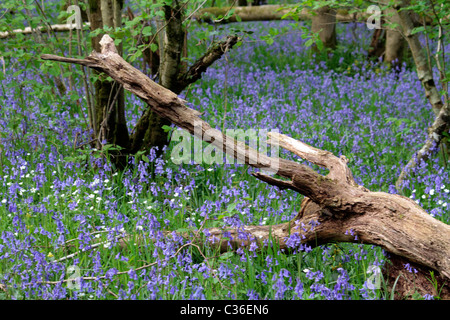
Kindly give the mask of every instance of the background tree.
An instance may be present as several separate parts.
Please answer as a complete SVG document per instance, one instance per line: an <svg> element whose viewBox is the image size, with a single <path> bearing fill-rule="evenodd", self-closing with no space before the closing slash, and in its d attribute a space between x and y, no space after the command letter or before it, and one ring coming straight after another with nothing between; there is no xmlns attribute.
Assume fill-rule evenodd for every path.
<svg viewBox="0 0 450 320"><path fill-rule="evenodd" d="M312 19L311 32L319 35L319 38L322 43L324 48L332 50L336 48L337 44L336 33L336 9L332 8L328 6L324 6L316 10L315 9ZM313 47L317 49L317 45Z"/></svg>
<svg viewBox="0 0 450 320"><path fill-rule="evenodd" d="M102 144L109 144L117 146L124 150L129 150L130 143L125 115L125 104L123 88L117 83L108 79L105 75L95 71L98 79L94 82L95 92L95 103L94 110L92 114L94 127L93 126L95 144L98 149L102 149ZM122 18L123 0L89 0L89 18L91 31L102 30L102 29L115 30L122 27ZM91 45L94 50L100 50L99 38L100 40L104 33L98 33L97 36L91 38ZM121 167L125 166L124 159L118 156L117 152L111 152L115 163ZM121 44L118 48L120 54L124 53Z"/></svg>
<svg viewBox="0 0 450 320"><path fill-rule="evenodd" d="M405 48L405 44L406 42L402 33L400 17L395 9L388 7L384 13L384 19L388 22L388 26L386 32L385 51L383 60L394 67L397 66L401 66L403 59L403 52ZM385 5L390 1L384 1Z"/></svg>

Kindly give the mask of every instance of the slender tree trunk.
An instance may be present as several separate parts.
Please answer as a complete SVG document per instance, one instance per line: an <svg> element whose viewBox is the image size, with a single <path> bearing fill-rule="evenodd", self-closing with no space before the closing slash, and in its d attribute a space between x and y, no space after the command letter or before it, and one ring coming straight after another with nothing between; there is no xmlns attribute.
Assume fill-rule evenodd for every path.
<svg viewBox="0 0 450 320"><path fill-rule="evenodd" d="M450 105L444 104L438 91L434 80L432 71L429 66L427 57L420 43L418 33L413 34L412 31L414 27L411 17L410 12L406 10L400 10L398 13L400 20L401 26L410 49L413 56L418 76L424 88L425 94L430 104L435 115L435 119L432 125L428 130L428 136L426 141L422 148L412 157L401 173L396 183L397 191L402 189L403 183L410 171L423 161L428 159L433 149L440 145L444 137L444 134L449 132L450 126ZM397 4L395 10L401 9L401 5ZM445 147L449 147L448 140Z"/></svg>
<svg viewBox="0 0 450 320"><path fill-rule="evenodd" d="M396 26L391 27L386 30L386 37L385 50L384 61L389 64L393 67L401 66L403 58L403 54L406 42L402 34L401 22L397 10L392 8L388 8L385 12L385 19L387 23L395 25ZM389 1L383 1L387 3Z"/></svg>
<svg viewBox="0 0 450 320"><path fill-rule="evenodd" d="M320 40L322 41L324 48L333 50L337 47L336 30L336 10L325 6L315 11L316 14L312 16L312 24L311 31L314 33L319 33Z"/></svg>
<svg viewBox="0 0 450 320"><path fill-rule="evenodd" d="M159 72L160 84L164 87L178 94L185 88L180 86L178 79L183 72L185 72L186 64L182 63L183 52L187 54L186 43L186 31L182 24L185 10L183 3L174 0L172 6L167 5L163 7L165 24L165 33L162 51L163 56L160 62ZM153 147L157 147L156 154L161 156L163 148L168 144L168 133L162 129L163 126L170 126L170 122L152 111L147 109L139 121L137 131L146 130L142 140L138 139L133 140L132 149L135 152L139 150L148 150Z"/></svg>
<svg viewBox="0 0 450 320"><path fill-rule="evenodd" d="M401 26L405 35L406 40L410 48L417 71L418 77L424 87L426 96L432 107L433 112L438 115L443 105L441 98L434 81L432 71L429 66L427 57L419 40L419 33L412 34L412 30L415 28L409 11L403 10L398 13L400 18Z"/></svg>
<svg viewBox="0 0 450 320"><path fill-rule="evenodd" d="M185 36L185 31L182 22L184 15L184 10L179 3L173 6L164 6L165 19L167 24L165 32L166 32L164 42L164 55L160 67L160 84L166 88L176 93L180 92L178 85L178 77L181 72L181 60L184 46Z"/></svg>
<svg viewBox="0 0 450 320"><path fill-rule="evenodd" d="M125 155L130 146L128 130L125 115L124 91L121 85L114 81L108 81L106 75L96 72L99 78L95 83L95 105L94 109L95 121L95 138L98 139L96 145L99 150L104 143L115 145L124 149ZM121 26L121 15L123 4L123 0L89 0L91 30L106 27L116 28ZM120 169L126 165L124 157L120 156L121 152L110 152L113 161ZM99 43L100 35L91 39L94 50L100 50ZM118 46L118 51L120 55L122 52L122 46Z"/></svg>

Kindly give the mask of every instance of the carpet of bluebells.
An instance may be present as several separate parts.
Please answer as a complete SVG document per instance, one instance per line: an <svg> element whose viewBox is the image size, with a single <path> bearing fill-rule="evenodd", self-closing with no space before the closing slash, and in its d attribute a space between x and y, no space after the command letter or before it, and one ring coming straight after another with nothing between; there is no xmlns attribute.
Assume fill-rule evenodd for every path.
<svg viewBox="0 0 450 320"><path fill-rule="evenodd" d="M89 148L90 137L85 125L84 106L56 95L52 100L36 94L43 82L32 69L17 75L18 65L8 65L6 75L2 77L0 93L0 299L387 299L390 295L379 273L386 261L385 253L381 249L361 244L331 244L312 249L301 245L295 237L289 238L290 253L280 252L275 244L269 243L259 252L255 246L221 254L210 248L191 245L190 239L166 231L190 232L191 238L207 235L210 226L238 227L248 224L274 224L290 221L298 211L302 196L290 191L282 191L258 181L250 175L253 169L239 164L174 164L170 157L171 143L164 158L156 158L154 150L147 156L130 160L130 168L122 172L116 171L100 152ZM296 30L275 38L272 46L257 38L270 28L288 27L287 21L245 24L254 34L208 70L201 80L181 94L191 107L204 112L203 118L217 128L274 129L314 146L349 158L349 165L357 182L374 191L397 192L393 186L401 170L426 137L426 129L434 119L415 72L407 65L395 72L376 62L369 63L365 57L371 33L362 25L339 25L339 48L327 62L316 62ZM443 165L442 154L438 152L429 162L417 168L405 183L404 194L415 200L432 216L448 224L450 196L449 170ZM128 93L127 102L129 128L133 127L145 106L135 97ZM282 150L280 156L297 161L303 161Z"/></svg>

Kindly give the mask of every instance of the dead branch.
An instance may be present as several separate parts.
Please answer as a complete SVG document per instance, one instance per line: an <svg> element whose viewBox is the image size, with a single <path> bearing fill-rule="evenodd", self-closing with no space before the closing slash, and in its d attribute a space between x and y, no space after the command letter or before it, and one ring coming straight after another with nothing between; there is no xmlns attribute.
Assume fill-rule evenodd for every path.
<svg viewBox="0 0 450 320"><path fill-rule="evenodd" d="M225 229L213 228L208 230L207 237L211 245L226 251L229 247L249 246L253 241L260 245L270 240L278 242L281 248L292 248L302 244L314 246L330 242L356 242L380 246L390 253L434 271L446 281L450 280L450 226L433 218L428 214L411 199L398 195L379 192L371 192L356 184L347 165L345 157L338 158L329 152L318 149L281 134L271 134L269 143L293 152L307 161L326 167L329 171L328 176L322 176L308 166L291 161L262 154L244 144L223 134L201 119L198 112L185 106L185 101L169 90L157 84L129 64L115 52L113 40L106 34L102 40L102 53L94 52L85 59L74 59L43 54L42 59L80 64L104 72L140 98L156 113L228 154L255 168L271 170L284 180L259 172L254 173L255 177L273 185L294 190L306 196L297 216L290 222L273 226L247 226L243 228Z"/></svg>
<svg viewBox="0 0 450 320"><path fill-rule="evenodd" d="M202 75L207 69L210 66L219 59L227 52L238 42L239 38L236 36L229 36L224 40L215 44L201 57L190 67L188 71L180 76L178 80L179 84L178 85L179 87L184 89L190 84L195 82L200 79Z"/></svg>

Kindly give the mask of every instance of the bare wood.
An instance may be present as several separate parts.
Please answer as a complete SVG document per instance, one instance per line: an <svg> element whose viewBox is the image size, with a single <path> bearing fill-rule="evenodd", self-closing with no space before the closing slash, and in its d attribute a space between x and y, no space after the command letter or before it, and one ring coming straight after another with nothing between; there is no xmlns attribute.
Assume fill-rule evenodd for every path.
<svg viewBox="0 0 450 320"><path fill-rule="evenodd" d="M192 17L201 22L227 23L241 21L261 21L282 20L282 18L286 20L294 20L294 15L288 15L291 11L293 14L294 7L287 5L264 5L260 6L248 6L226 7L216 7L202 8ZM365 8L363 9L349 11L345 9L337 9L336 16L336 22L360 22L365 23L371 14L367 13ZM308 8L303 8L295 13L295 18L302 21L312 19L313 15ZM219 16L224 16L228 14L232 8L234 10L233 14L227 19L215 19ZM418 16L414 16L413 24L420 27L421 23ZM427 24L432 24L433 22L431 18L425 15L425 20ZM450 15L444 19L445 23L450 22Z"/></svg>
<svg viewBox="0 0 450 320"><path fill-rule="evenodd" d="M402 62L403 54L403 50L406 42L403 36L402 31L400 24L400 18L397 11L393 7L389 7L385 10L384 19L390 24L395 24L395 26L391 28L387 28L386 33L386 39L384 59L385 62L395 66L401 66ZM389 5L389 0L384 0L382 1L385 5Z"/></svg>
<svg viewBox="0 0 450 320"><path fill-rule="evenodd" d="M203 72L217 60L219 59L227 52L238 42L239 38L236 36L228 36L226 39L214 45L201 57L183 74L179 77L178 82L178 86L184 89L190 84L193 83L201 78Z"/></svg>
<svg viewBox="0 0 450 320"><path fill-rule="evenodd" d="M355 186L361 187L356 184L354 180L351 172L347 166L348 160L345 156L337 157L330 152L315 148L285 135L283 135L278 133L268 132L269 137L276 137L275 141L278 141L280 146L285 149L310 162L330 170L330 171L327 177L335 180L344 181Z"/></svg>
<svg viewBox="0 0 450 320"><path fill-rule="evenodd" d="M45 26L40 26L35 28L27 27L23 29L17 29L10 31L0 32L0 39L4 39L10 37L15 34L32 34L34 30L38 30L42 32L47 31L49 27ZM51 30L57 32L73 30L75 26L74 24L55 24L50 26ZM88 22L83 24L83 28L91 26Z"/></svg>
<svg viewBox="0 0 450 320"><path fill-rule="evenodd" d="M218 8L220 7L201 8L193 17L199 21L219 23L225 23L241 21L262 21L281 20L285 16L284 19L289 20L293 20L293 15L284 15L295 12L293 8L286 5L265 5L261 6L249 6L227 7ZM370 15L364 12L365 11L350 13L345 10L338 10L336 16L336 20L340 22L365 21ZM313 16L309 9L304 8L294 14L300 20L311 20ZM231 9L234 9L233 15L227 19L216 20L217 16L226 16Z"/></svg>
<svg viewBox="0 0 450 320"><path fill-rule="evenodd" d="M333 241L346 242L358 242L377 245L391 253L435 271L446 279L450 281L450 226L433 218L409 198L381 192L371 192L357 185L351 176L344 158L337 158L328 152L317 149L283 135L279 135L279 145L295 153L305 159L324 166L330 169L329 176L322 176L307 166L283 159L276 159L260 153L210 127L208 123L200 119L197 112L185 106L185 102L172 92L155 83L139 71L130 65L114 52L112 39L106 34L102 41L102 53L93 52L87 59L71 59L48 55L41 56L44 59L81 64L104 72L122 84L124 88L135 94L147 103L151 109L192 134L203 135L207 130L210 137L207 141L234 156L244 158L246 163L256 168L269 168L271 163L277 162L279 166L277 174L289 180L283 180L260 173L253 174L258 178L269 183L294 190L306 196L298 215L290 222L274 226L249 226L242 229L209 229L208 239L224 251L228 246L237 247L243 245L247 246L254 240L260 245L271 238L278 241L282 248L287 248L291 238L296 235L299 243L307 244L313 246ZM227 142L234 144L234 150L227 150Z"/></svg>

